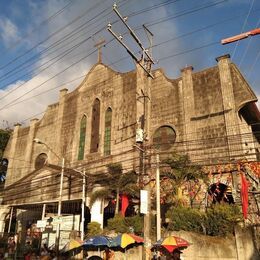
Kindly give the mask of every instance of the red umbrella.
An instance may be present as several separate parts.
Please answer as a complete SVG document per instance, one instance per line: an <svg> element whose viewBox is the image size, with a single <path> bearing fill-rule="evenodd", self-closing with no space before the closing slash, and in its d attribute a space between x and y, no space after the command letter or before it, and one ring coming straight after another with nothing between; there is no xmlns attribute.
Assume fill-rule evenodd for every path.
<svg viewBox="0 0 260 260"><path fill-rule="evenodd" d="M158 240L154 245L155 246L162 246L168 250L171 254L176 248L188 247L190 244L189 242L184 239L181 238L176 236L170 236L163 239Z"/></svg>

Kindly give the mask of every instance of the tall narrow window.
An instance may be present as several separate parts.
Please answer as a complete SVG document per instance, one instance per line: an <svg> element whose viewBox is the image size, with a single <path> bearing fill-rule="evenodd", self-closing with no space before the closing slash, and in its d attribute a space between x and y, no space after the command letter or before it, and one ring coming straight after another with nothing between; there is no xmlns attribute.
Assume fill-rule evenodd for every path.
<svg viewBox="0 0 260 260"><path fill-rule="evenodd" d="M100 118L100 103L99 99L95 99L92 110L92 114L91 133L91 139L90 152L93 153L98 151L99 145L99 136Z"/></svg>
<svg viewBox="0 0 260 260"><path fill-rule="evenodd" d="M81 120L80 127L80 136L79 143L78 156L78 160L83 160L84 156L85 141L86 133L86 125L87 117L84 115Z"/></svg>
<svg viewBox="0 0 260 260"><path fill-rule="evenodd" d="M111 153L111 133L112 117L112 109L110 108L108 108L105 115L105 125L104 142L104 155L110 155Z"/></svg>

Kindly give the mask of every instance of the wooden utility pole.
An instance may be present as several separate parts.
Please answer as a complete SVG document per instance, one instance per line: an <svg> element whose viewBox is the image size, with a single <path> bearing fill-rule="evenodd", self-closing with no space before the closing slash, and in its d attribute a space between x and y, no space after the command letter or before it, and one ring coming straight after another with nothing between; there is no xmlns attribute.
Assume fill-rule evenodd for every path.
<svg viewBox="0 0 260 260"><path fill-rule="evenodd" d="M141 58L138 58L123 41L123 37L121 35L117 35L112 29L112 24L109 23L107 29L115 38L126 50L139 66L141 67L148 77L148 81L144 76L143 73L140 73L138 79L139 85L142 85L141 92L142 95L137 99L142 98L145 100L143 102L142 115L137 115L138 123L139 124L137 130L138 132L142 132L143 137L138 141L141 143L140 147L135 145L140 151L140 158L141 172L140 177L144 183L144 176L146 176L145 161L146 152L145 149L145 145L146 139L149 139L149 125L146 119L150 114L150 105L146 102L150 95L150 80L154 78L151 72L151 65L155 63L151 55L151 45L152 40L150 39L153 35L145 26L146 33L149 33L150 48L146 49L135 33L126 22L128 17L122 17L117 8L116 4L113 5L113 10L128 29L131 35L138 45L142 52ZM143 193L147 195L147 209L144 215L144 226L145 254L145 259L147 260L151 259L150 255L151 243L150 235L151 225L151 207L150 186L148 181L144 188ZM137 76L138 74L138 68L137 70Z"/></svg>
<svg viewBox="0 0 260 260"><path fill-rule="evenodd" d="M233 36L225 39L222 39L221 42L223 45L238 41L249 37L250 36L254 36L260 34L260 28L255 28L257 29L254 29L250 31L242 33L238 35Z"/></svg>

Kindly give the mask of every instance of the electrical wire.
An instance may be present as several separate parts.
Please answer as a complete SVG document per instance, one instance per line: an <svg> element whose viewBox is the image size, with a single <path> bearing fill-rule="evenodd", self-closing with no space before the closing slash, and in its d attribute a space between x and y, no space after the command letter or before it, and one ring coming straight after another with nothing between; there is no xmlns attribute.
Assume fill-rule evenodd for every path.
<svg viewBox="0 0 260 260"><path fill-rule="evenodd" d="M240 32L241 33L244 31L247 21L249 17L254 4L254 1L256 0L252 0L250 6L248 13L244 21L242 28ZM233 52L231 56L232 57L234 58L236 53L237 48L239 43L239 41L237 41L234 48Z"/></svg>

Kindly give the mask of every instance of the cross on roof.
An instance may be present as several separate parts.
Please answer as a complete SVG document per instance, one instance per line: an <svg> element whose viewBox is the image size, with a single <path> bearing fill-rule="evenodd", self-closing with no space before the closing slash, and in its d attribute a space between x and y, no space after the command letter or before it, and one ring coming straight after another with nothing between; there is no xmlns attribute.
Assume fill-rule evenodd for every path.
<svg viewBox="0 0 260 260"><path fill-rule="evenodd" d="M94 47L97 47L98 51L98 63L101 63L102 61L102 47L105 47L105 42L107 41L103 40L101 40L95 44Z"/></svg>

